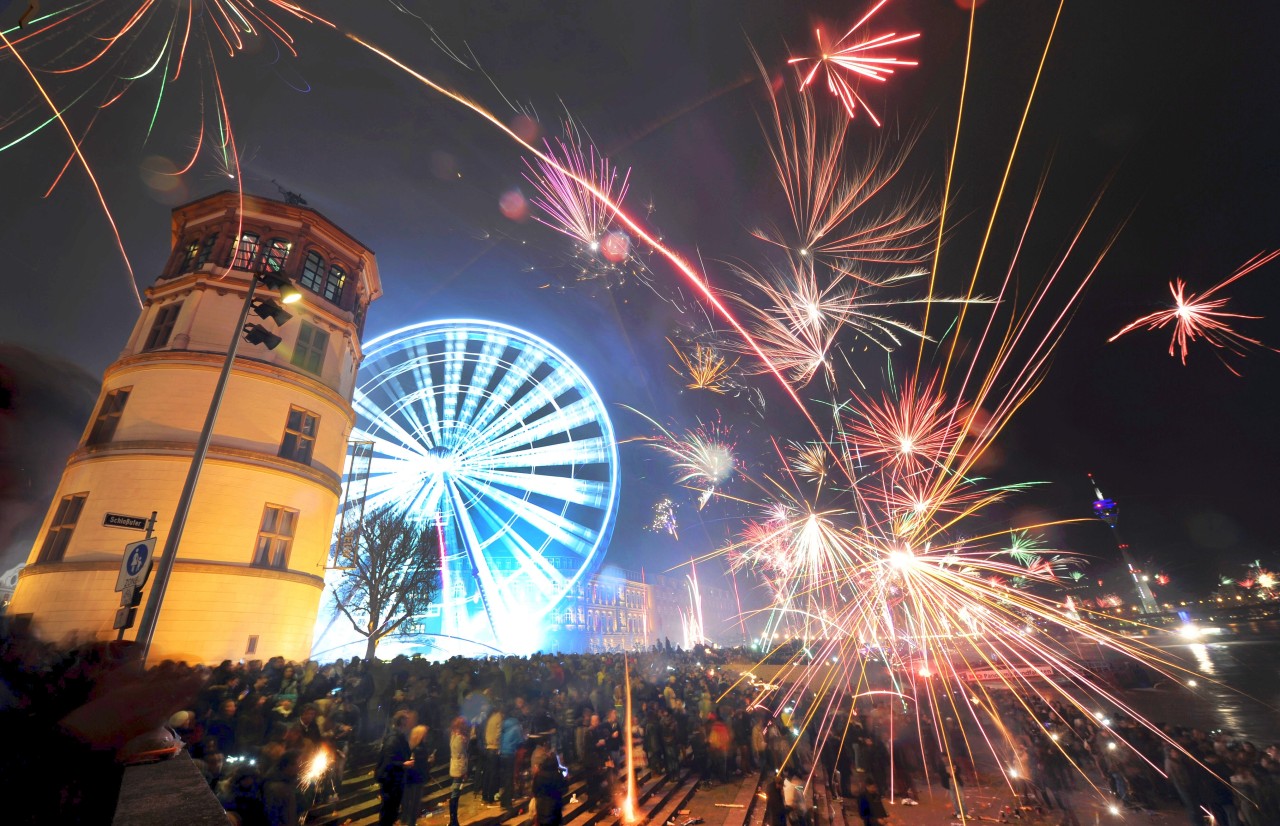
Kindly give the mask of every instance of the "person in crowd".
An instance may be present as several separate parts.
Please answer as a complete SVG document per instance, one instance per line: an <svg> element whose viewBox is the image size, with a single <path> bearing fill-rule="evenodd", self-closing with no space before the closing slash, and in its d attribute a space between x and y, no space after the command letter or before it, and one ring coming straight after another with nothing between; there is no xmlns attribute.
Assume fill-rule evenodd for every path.
<svg viewBox="0 0 1280 826"><path fill-rule="evenodd" d="M500 708L496 704L485 721L483 733L484 739L484 760L483 783L481 793L482 800L485 805L497 805L497 795L501 786L500 780L501 774L501 745L504 717Z"/></svg>
<svg viewBox="0 0 1280 826"><path fill-rule="evenodd" d="M470 737L470 730L467 720L460 716L454 720L450 733L450 752L449 775L451 783L449 799L449 826L459 826L458 813L459 802L468 772L468 753Z"/></svg>
<svg viewBox="0 0 1280 826"><path fill-rule="evenodd" d="M380 790L379 826L394 826L401 812L406 782L406 765L411 757L408 735L414 726L413 713L404 709L393 714L390 729L382 742L375 771L375 778Z"/></svg>
<svg viewBox="0 0 1280 826"><path fill-rule="evenodd" d="M405 763L405 785L402 804L402 819L406 826L416 826L422 811L424 793L435 758L435 751L431 748L428 736L429 730L426 725L418 724L411 729L408 738L410 757Z"/></svg>
<svg viewBox="0 0 1280 826"><path fill-rule="evenodd" d="M568 783L561 771L557 753L553 750L549 750L540 762L534 774L533 783L533 796L536 822L537 826L562 826L564 819L563 815L564 799L568 789Z"/></svg>

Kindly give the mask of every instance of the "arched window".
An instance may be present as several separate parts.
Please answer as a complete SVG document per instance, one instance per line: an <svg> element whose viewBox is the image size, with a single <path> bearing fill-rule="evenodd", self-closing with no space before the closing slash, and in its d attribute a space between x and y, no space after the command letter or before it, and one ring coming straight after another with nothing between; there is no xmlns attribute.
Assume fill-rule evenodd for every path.
<svg viewBox="0 0 1280 826"><path fill-rule="evenodd" d="M330 267L323 294L326 299L336 304L340 302L346 278L346 273L339 265L334 265Z"/></svg>
<svg viewBox="0 0 1280 826"><path fill-rule="evenodd" d="M263 249L262 264L265 270L272 272L279 272L283 270L292 246L291 242L281 238L273 238L266 243Z"/></svg>
<svg viewBox="0 0 1280 826"><path fill-rule="evenodd" d="M313 250L308 252L298 282L307 289L318 294L322 292L325 281L325 262L321 255Z"/></svg>
<svg viewBox="0 0 1280 826"><path fill-rule="evenodd" d="M235 255L231 265L232 269L249 270L257 259L259 248L259 237L256 233L248 232L243 232L236 247Z"/></svg>

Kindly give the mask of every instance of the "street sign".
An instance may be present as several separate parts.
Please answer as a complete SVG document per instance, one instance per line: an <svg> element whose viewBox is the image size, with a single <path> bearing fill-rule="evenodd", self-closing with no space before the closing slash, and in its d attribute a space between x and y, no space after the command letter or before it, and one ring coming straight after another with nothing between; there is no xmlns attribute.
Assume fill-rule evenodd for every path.
<svg viewBox="0 0 1280 826"><path fill-rule="evenodd" d="M116 611L112 628L119 631L133 626L136 616L137 608L132 606L122 606Z"/></svg>
<svg viewBox="0 0 1280 826"><path fill-rule="evenodd" d="M127 544L126 546L119 575L114 591L122 592L127 584L132 583L135 588L140 588L145 584L151 570L156 542L155 537Z"/></svg>
<svg viewBox="0 0 1280 826"><path fill-rule="evenodd" d="M112 513L109 512L104 515L103 526L136 530L147 530L148 524L148 518Z"/></svg>

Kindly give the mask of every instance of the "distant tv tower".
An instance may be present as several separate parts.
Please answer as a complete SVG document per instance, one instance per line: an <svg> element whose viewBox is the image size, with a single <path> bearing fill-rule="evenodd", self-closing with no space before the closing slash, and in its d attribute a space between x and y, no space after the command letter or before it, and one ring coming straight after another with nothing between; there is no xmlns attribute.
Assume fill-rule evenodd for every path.
<svg viewBox="0 0 1280 826"><path fill-rule="evenodd" d="M1094 514L1111 528L1124 562L1133 578L1143 614L1156 614L1160 610L1146 578L1135 564L1129 550L1129 546L1123 539L1118 529L1118 505L1115 500L1106 498L1102 494L1092 474L1087 474L1097 497L1092 504Z"/></svg>

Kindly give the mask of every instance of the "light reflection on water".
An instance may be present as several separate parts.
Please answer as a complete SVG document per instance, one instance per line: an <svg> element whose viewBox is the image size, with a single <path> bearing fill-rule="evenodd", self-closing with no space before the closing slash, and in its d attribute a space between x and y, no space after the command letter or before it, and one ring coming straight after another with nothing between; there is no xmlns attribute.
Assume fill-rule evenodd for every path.
<svg viewBox="0 0 1280 826"><path fill-rule="evenodd" d="M1188 643L1171 640L1167 643L1156 643L1165 654L1176 658L1204 678L1196 680L1196 688L1163 682L1157 690L1124 692L1125 700L1151 721L1209 729L1220 729L1256 743L1280 743L1280 622L1262 622L1223 627L1228 637L1221 642Z"/></svg>

